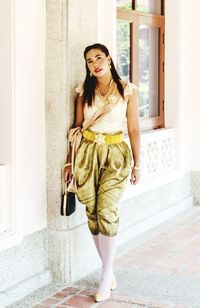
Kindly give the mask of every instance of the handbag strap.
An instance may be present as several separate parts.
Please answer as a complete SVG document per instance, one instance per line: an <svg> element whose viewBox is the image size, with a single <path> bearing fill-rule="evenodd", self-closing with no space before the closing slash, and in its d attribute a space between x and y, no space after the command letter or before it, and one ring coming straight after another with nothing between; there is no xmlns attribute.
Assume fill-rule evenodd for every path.
<svg viewBox="0 0 200 308"><path fill-rule="evenodd" d="M64 189L63 189L65 196L68 192L68 188L70 181L69 179L68 181L64 182Z"/></svg>

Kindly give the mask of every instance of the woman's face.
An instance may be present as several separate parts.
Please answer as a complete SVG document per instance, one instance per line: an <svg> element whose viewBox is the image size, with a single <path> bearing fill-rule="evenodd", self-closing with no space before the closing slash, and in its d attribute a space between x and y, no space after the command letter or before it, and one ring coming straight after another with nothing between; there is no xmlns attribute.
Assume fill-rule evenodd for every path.
<svg viewBox="0 0 200 308"><path fill-rule="evenodd" d="M110 72L110 65L111 61L110 56L106 56L101 50L97 49L91 49L86 55L86 62L89 70L96 78L101 77L107 73Z"/></svg>

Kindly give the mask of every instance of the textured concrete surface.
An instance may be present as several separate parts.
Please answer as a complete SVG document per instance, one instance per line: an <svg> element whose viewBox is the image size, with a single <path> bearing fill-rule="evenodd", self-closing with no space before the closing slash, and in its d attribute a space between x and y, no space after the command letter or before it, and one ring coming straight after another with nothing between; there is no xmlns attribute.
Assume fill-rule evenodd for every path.
<svg viewBox="0 0 200 308"><path fill-rule="evenodd" d="M23 297L36 290L46 285L52 281L52 276L48 266L47 241L47 230L43 229L32 234L26 236L20 244L1 252L0 255L0 308L11 303L19 300Z"/></svg>
<svg viewBox="0 0 200 308"><path fill-rule="evenodd" d="M47 188L47 201L48 209L47 213L48 225L48 251L49 263L54 281L69 283L71 278L73 264L69 261L74 259L79 246L73 246L71 233L70 229L81 226L85 218L82 214L83 209L79 207L74 215L68 219L60 215L60 197L63 184L63 166L66 159L67 151L67 133L74 120L75 96L75 88L85 76L85 68L83 54L84 48L88 45L96 41L97 31L96 21L97 15L97 2L93 0L87 0L87 4L81 0L46 0L46 7L46 80L45 84L46 100L46 152L47 174L46 180ZM80 278L81 276L73 270L74 276ZM73 232L75 237L77 232Z"/></svg>
<svg viewBox="0 0 200 308"><path fill-rule="evenodd" d="M46 270L48 266L47 257L47 233L46 229L44 229L24 237L23 241L18 245L1 252L0 257L0 293L13 286L41 272Z"/></svg>
<svg viewBox="0 0 200 308"><path fill-rule="evenodd" d="M42 289L17 304L8 307L17 308L32 307L36 308L49 307L76 307L83 308L87 307L118 308L148 307L159 308L200 308L200 303L200 207L196 206L171 219L122 246L118 250L115 262L115 271L118 283L117 289L112 292L111 298L103 303L94 303L94 293L98 283L100 270L79 281L74 286L64 285L66 286L56 285L51 285L49 291L47 287Z"/></svg>

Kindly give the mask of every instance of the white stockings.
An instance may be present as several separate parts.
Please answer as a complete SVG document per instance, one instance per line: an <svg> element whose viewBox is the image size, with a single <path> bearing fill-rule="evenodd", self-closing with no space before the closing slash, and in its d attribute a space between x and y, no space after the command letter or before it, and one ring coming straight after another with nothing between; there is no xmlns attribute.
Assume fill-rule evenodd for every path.
<svg viewBox="0 0 200 308"><path fill-rule="evenodd" d="M102 261L102 267L103 269L99 286L98 285L97 293L100 294L104 294L110 292L110 291L114 277L113 270L113 264L116 251L116 236L112 237L101 235L103 234L99 234L97 235L93 235L93 237L95 244L97 250Z"/></svg>

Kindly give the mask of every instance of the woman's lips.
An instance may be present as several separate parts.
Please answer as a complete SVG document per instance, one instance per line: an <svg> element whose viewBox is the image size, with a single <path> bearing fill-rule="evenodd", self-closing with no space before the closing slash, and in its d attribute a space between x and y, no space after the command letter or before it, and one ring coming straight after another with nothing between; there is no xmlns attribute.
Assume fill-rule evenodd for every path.
<svg viewBox="0 0 200 308"><path fill-rule="evenodd" d="M100 68L96 68L95 71L95 73L97 73L103 70Z"/></svg>

